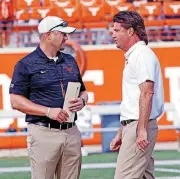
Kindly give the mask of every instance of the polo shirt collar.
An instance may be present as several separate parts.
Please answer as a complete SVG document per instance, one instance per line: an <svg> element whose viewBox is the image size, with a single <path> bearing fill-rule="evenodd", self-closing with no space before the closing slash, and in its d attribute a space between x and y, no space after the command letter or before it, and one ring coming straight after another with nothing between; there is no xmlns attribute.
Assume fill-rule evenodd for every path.
<svg viewBox="0 0 180 179"><path fill-rule="evenodd" d="M139 41L132 46L130 48L125 54L126 55L124 55L126 59L127 61L129 57L132 52L138 47L144 45L146 45L144 41Z"/></svg>
<svg viewBox="0 0 180 179"><path fill-rule="evenodd" d="M46 62L49 62L53 60L49 58L48 58L45 53L44 53L40 47L39 45L36 49L36 50L40 57L43 57L40 59ZM60 62L64 60L62 56L62 53L59 51L58 51L56 56L58 56L58 58L56 62Z"/></svg>

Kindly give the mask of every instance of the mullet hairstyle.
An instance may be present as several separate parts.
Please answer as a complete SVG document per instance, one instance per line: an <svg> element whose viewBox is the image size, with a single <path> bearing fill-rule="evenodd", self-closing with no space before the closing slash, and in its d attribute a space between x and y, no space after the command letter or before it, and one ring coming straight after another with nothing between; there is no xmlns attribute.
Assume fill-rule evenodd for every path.
<svg viewBox="0 0 180 179"><path fill-rule="evenodd" d="M126 29L128 29L132 27L134 30L136 34L139 38L141 40L145 42L147 46L148 42L148 38L146 32L143 18L136 12L134 11L122 11L118 12L115 16L114 14L113 21L113 22L120 23L122 24L120 25Z"/></svg>

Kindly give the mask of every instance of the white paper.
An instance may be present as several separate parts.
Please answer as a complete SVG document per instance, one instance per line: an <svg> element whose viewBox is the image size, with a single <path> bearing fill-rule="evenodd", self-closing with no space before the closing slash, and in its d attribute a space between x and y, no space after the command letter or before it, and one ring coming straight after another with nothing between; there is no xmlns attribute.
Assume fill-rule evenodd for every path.
<svg viewBox="0 0 180 179"><path fill-rule="evenodd" d="M68 104L69 106L69 100L75 99L78 98L80 90L81 84L78 82L68 82L68 85L65 97L63 108L68 114L69 116L69 118L67 122L74 122L75 114L75 112L73 112L69 111Z"/></svg>

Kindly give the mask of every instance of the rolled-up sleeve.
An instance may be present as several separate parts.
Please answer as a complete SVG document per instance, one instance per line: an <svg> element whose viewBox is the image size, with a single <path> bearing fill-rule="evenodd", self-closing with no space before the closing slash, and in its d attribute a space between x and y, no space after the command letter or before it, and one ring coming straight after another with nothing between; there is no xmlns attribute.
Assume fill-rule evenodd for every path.
<svg viewBox="0 0 180 179"><path fill-rule="evenodd" d="M19 61L16 65L14 69L12 80L10 86L9 93L11 94L15 94L25 96L27 98L29 97L30 85L30 77L28 69L25 64Z"/></svg>

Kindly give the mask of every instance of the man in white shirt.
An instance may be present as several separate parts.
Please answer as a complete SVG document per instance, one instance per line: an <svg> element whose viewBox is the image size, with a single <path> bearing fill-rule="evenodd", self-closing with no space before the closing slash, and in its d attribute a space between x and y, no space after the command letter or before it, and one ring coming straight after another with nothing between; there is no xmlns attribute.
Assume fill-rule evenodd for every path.
<svg viewBox="0 0 180 179"><path fill-rule="evenodd" d="M157 118L163 113L164 107L164 95L161 72L159 61L153 51L147 46L148 42L143 19L137 12L129 11L123 11L116 14L113 19L114 24L113 25L112 36L118 48L119 48L126 52L125 55L126 60L123 75L123 97L121 105L121 126L115 137L110 144L110 149L113 151L120 149L117 161L117 165L114 179L154 179L154 161L152 154L158 133Z"/></svg>

